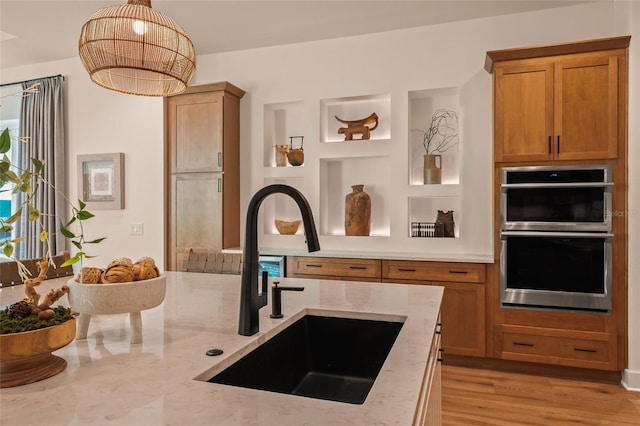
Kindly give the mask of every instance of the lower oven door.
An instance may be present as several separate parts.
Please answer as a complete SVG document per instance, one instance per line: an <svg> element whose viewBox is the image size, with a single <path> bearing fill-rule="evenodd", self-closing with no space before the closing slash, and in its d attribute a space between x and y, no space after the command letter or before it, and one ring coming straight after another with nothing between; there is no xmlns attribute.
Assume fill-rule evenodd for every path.
<svg viewBox="0 0 640 426"><path fill-rule="evenodd" d="M612 245L613 235L608 233L538 232L502 231L501 236L500 279L501 295L501 304L505 306L538 307L572 310L580 310L605 312L610 310L612 305Z"/></svg>

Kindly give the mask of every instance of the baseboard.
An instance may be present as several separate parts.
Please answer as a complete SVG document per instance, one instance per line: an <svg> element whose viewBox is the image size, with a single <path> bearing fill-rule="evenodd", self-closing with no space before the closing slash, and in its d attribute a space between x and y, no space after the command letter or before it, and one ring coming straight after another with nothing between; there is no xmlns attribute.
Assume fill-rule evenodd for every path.
<svg viewBox="0 0 640 426"><path fill-rule="evenodd" d="M625 369L622 374L621 384L626 390L640 392L640 371L632 371L628 369Z"/></svg>

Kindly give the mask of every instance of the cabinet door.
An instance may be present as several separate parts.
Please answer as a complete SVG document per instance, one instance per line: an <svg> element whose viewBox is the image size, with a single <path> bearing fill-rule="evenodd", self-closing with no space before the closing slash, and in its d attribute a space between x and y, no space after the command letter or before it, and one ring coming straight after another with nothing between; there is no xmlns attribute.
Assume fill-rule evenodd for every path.
<svg viewBox="0 0 640 426"><path fill-rule="evenodd" d="M554 109L555 145L555 158L563 160L576 160L614 158L617 156L618 133L618 57L605 52L597 54L573 55L571 59L559 60L555 67L555 104Z"/></svg>
<svg viewBox="0 0 640 426"><path fill-rule="evenodd" d="M434 282L433 285L441 285L445 287L441 309L442 335L442 346L446 353L485 357L485 284L478 284L443 282Z"/></svg>
<svg viewBox="0 0 640 426"><path fill-rule="evenodd" d="M173 218L171 222L170 239L173 243L170 248L170 270L179 270L182 263L182 257L186 248L203 249L210 251L218 251L222 249L223 228L222 223L222 173L187 173L185 174L176 174L172 176L172 212Z"/></svg>
<svg viewBox="0 0 640 426"><path fill-rule="evenodd" d="M548 62L535 62L526 64L496 65L495 70L494 115L494 130L495 162L520 161L536 161L552 159L553 112L553 64Z"/></svg>
<svg viewBox="0 0 640 426"><path fill-rule="evenodd" d="M167 100L168 105L169 141L172 152L172 161L171 168L174 173L205 171L222 171L223 123L223 94L219 93L197 93L178 96Z"/></svg>

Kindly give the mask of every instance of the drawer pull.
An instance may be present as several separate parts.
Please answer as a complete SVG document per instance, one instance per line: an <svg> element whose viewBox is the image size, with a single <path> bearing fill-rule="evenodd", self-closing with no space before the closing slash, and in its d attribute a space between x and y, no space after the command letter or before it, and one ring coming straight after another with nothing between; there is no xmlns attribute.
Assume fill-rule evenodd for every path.
<svg viewBox="0 0 640 426"><path fill-rule="evenodd" d="M449 274L467 274L468 272L469 271L459 270L449 270Z"/></svg>
<svg viewBox="0 0 640 426"><path fill-rule="evenodd" d="M534 344L530 343L520 342L515 342L514 340L513 345L519 346L534 347Z"/></svg>
<svg viewBox="0 0 640 426"><path fill-rule="evenodd" d="M351 265L353 266L349 266L349 269L356 270L365 270L368 268L365 266L355 266Z"/></svg>
<svg viewBox="0 0 640 426"><path fill-rule="evenodd" d="M581 352L595 353L598 351L594 349L582 348L578 348L574 347L574 351Z"/></svg>
<svg viewBox="0 0 640 426"><path fill-rule="evenodd" d="M398 268L398 271L401 272L415 272L415 269L411 268Z"/></svg>
<svg viewBox="0 0 640 426"><path fill-rule="evenodd" d="M323 266L319 264L305 264L306 267L315 268L320 268Z"/></svg>

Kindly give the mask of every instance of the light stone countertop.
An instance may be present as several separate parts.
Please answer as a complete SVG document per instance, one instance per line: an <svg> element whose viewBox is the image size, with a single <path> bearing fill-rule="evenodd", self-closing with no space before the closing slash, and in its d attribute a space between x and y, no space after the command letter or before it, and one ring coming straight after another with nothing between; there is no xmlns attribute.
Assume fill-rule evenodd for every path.
<svg viewBox="0 0 640 426"><path fill-rule="evenodd" d="M93 316L86 341L76 341L53 353L67 360L67 370L51 378L31 384L0 390L0 425L11 425L200 425L411 425L442 298L442 287L279 278L282 285L303 285L304 292L282 292L284 319L269 319L270 305L260 309L260 333L250 337L237 335L240 283L240 276L167 272L167 290L164 302L155 308L142 312L143 343L130 344L131 331L127 314ZM364 404L356 405L210 383L193 379L224 368L306 312L327 315L371 318L406 317L404 325ZM24 297L23 286L0 288L0 304L4 307ZM37 290L42 294L65 283L66 279L44 281ZM207 357L204 352L213 348L224 349L224 354L218 357ZM57 303L68 306L66 296Z"/></svg>

